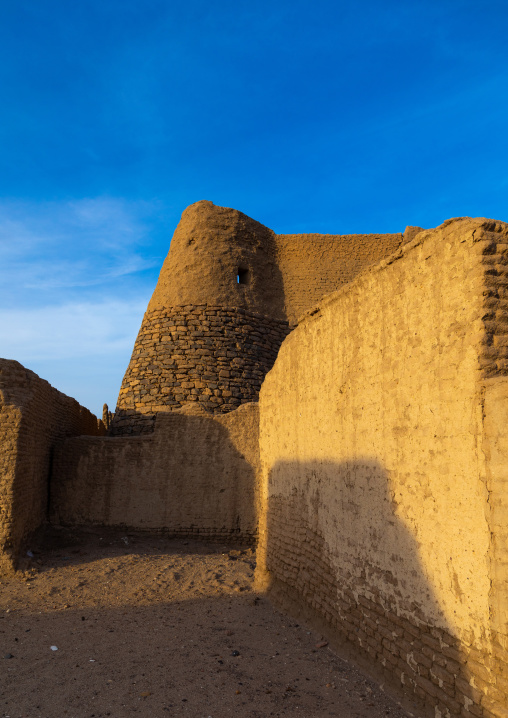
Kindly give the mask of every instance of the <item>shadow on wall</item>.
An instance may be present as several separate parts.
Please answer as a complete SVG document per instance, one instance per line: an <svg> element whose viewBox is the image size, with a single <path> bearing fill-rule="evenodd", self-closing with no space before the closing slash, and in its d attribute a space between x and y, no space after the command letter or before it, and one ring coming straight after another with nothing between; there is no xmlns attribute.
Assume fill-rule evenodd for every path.
<svg viewBox="0 0 508 718"><path fill-rule="evenodd" d="M112 437L127 436L140 436L152 434L155 428L155 424L157 415L155 412L144 414L134 409L124 409L117 406L107 434Z"/></svg>
<svg viewBox="0 0 508 718"><path fill-rule="evenodd" d="M249 404L226 416L217 418L207 415L190 415L174 412L158 414L154 434L138 437L99 438L81 437L68 440L58 445L55 455L51 485L50 521L64 525L98 524L164 531L170 534L226 539L230 537L253 540L257 533L258 509L257 475L258 459L257 439L258 421L257 405Z"/></svg>
<svg viewBox="0 0 508 718"><path fill-rule="evenodd" d="M469 715L468 709L474 703L472 715L480 715L474 706L479 706L481 695L470 683L467 649L445 617L442 606L419 558L418 544L397 514L397 506L392 497L388 473L379 463L369 459L339 463L318 460L309 462L278 462L272 467L264 491L269 493L260 524L259 577L279 606L311 622L369 670L426 707L430 715Z"/></svg>

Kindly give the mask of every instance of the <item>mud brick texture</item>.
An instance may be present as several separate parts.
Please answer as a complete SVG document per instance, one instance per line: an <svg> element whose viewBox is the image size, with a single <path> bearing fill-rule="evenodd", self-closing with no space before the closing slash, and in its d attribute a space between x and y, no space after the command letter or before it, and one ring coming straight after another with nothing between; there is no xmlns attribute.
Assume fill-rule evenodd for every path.
<svg viewBox="0 0 508 718"><path fill-rule="evenodd" d="M260 393L260 459L262 470L259 563L258 575L282 607L295 607L320 620L323 626L385 674L384 678L419 700L430 715L506 717L508 704L508 561L508 480L508 379L506 375L507 315L505 306L508 224L464 217L420 233L388 259L366 271L314 307L286 339Z"/></svg>
<svg viewBox="0 0 508 718"><path fill-rule="evenodd" d="M53 448L60 438L84 434L99 435L105 432L105 428L97 418L75 400L58 391L16 361L0 359L0 573L8 573L15 569L21 549L46 518L48 499L48 485Z"/></svg>
<svg viewBox="0 0 508 718"><path fill-rule="evenodd" d="M78 437L61 442L56 449L51 484L51 521L66 525L88 525L93 524L162 531L169 535L221 540L232 539L252 543L256 540L259 509L259 489L258 404L245 404L233 412L218 416L209 415L196 405L187 408L187 412L160 413L155 423L155 431L149 435L136 437Z"/></svg>
<svg viewBox="0 0 508 718"><path fill-rule="evenodd" d="M303 315L325 296L352 280L362 271L368 267L376 264L392 254L422 228L408 227L404 233L386 234L368 234L340 235L318 234L275 235L277 262L283 281L285 313L291 326L295 326Z"/></svg>

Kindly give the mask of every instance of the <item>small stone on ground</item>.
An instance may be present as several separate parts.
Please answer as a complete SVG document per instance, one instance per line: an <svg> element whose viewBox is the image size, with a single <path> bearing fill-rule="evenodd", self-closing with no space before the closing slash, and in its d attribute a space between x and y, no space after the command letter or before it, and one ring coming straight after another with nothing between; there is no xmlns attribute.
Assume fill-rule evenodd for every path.
<svg viewBox="0 0 508 718"><path fill-rule="evenodd" d="M255 552L249 548L168 539L140 534L110 531L61 530L49 533L43 550L35 553L34 565L24 575L0 582L0 633L4 658L15 658L9 649L16 645L16 659L0 662L0 696L2 715L29 718L128 716L200 716L256 718L321 718L407 718L407 714L361 671L336 656L319 635L273 608L267 598L252 591Z"/></svg>

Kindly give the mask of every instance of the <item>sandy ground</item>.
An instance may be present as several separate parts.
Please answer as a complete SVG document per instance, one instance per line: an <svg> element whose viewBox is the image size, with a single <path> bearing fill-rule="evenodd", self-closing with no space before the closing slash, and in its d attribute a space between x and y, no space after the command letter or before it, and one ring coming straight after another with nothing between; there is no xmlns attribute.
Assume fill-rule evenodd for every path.
<svg viewBox="0 0 508 718"><path fill-rule="evenodd" d="M406 718L407 714L375 684L353 666L337 657L317 634L275 610L265 597L253 593L255 555L252 549L101 530L75 531L60 529L48 534L42 550L35 553L31 566L21 576L0 582L0 715L6 718L121 718L134 715L160 718L185 715L194 718L263 718L270 716L309 718L325 716L356 718Z"/></svg>

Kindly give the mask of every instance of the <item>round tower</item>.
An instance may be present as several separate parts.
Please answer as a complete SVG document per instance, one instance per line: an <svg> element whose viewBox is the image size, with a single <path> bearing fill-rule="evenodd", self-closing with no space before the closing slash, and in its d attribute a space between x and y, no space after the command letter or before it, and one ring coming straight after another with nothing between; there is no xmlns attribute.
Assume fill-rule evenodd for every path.
<svg viewBox="0 0 508 718"><path fill-rule="evenodd" d="M200 201L186 208L174 234L153 295L146 311L122 385L111 429L113 435L151 432L157 412L180 409L185 403L196 402L209 413L223 413L235 409L242 403L257 400L262 381L274 362L279 348L289 329L284 310L284 295L281 276L276 259L275 235L271 230L236 210L215 206L210 201Z"/></svg>

